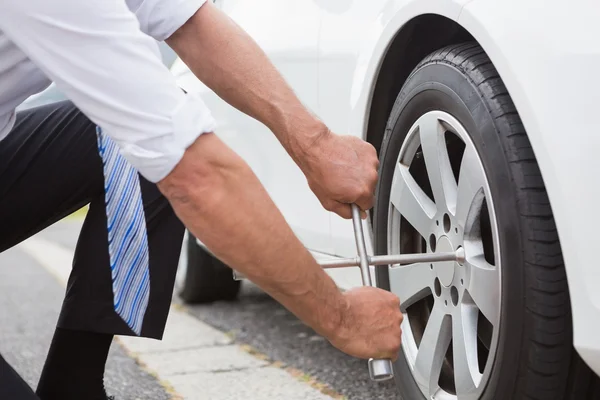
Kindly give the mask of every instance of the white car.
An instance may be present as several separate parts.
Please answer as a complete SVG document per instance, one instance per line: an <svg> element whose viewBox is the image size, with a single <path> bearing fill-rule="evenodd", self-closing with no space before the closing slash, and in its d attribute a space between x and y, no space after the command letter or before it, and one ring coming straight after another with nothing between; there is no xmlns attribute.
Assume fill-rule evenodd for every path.
<svg viewBox="0 0 600 400"><path fill-rule="evenodd" d="M448 251L463 246L467 261L376 268L377 284L399 295L404 313L402 353L394 366L398 392L405 399L590 399L600 397L600 268L593 244L600 225L599 192L600 154L599 108L600 104L600 2L589 0L219 0L215 3L248 32L266 52L300 97L333 131L358 136L372 143L379 152L381 165L376 204L366 227L371 233L372 251L377 254ZM305 178L266 127L230 107L194 77L179 59L171 69L184 89L202 93L220 125L216 133L249 163L303 243L318 257L356 256L352 223L325 211L307 186ZM187 301L206 301L236 297L238 283L231 280L231 273L190 237L182 294ZM361 284L357 269L331 271L339 286L347 288Z"/></svg>

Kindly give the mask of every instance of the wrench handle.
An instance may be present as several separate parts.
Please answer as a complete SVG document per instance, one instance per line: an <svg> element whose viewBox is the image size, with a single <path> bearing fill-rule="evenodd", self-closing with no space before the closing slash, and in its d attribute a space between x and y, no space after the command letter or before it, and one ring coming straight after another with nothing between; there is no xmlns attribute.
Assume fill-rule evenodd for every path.
<svg viewBox="0 0 600 400"><path fill-rule="evenodd" d="M365 286L373 286L370 273L369 262L367 254L361 216L359 207L355 204L352 204L352 215L353 225L358 256L360 264L359 263L363 284Z"/></svg>
<svg viewBox="0 0 600 400"><path fill-rule="evenodd" d="M358 255L360 263L360 267L363 284L365 286L373 286L370 273L369 258L367 254L361 216L359 207L355 204L352 204L352 218ZM390 379L393 377L393 369L391 360L387 359L369 359L368 366L370 377L373 381L382 381Z"/></svg>

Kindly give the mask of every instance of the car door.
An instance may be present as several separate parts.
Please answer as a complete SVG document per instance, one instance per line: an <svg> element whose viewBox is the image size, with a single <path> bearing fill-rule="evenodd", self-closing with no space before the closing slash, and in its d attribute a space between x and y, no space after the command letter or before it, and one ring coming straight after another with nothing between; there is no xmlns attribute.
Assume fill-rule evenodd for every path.
<svg viewBox="0 0 600 400"><path fill-rule="evenodd" d="M330 239L329 213L324 210L320 203L310 190L304 176L272 133L262 124L239 112L213 96L209 104L220 124L217 134L248 162L292 228L308 248L324 252L331 252ZM216 4L249 34L266 53L305 105L318 114L318 32L320 21L319 9L312 0L216 0Z"/></svg>

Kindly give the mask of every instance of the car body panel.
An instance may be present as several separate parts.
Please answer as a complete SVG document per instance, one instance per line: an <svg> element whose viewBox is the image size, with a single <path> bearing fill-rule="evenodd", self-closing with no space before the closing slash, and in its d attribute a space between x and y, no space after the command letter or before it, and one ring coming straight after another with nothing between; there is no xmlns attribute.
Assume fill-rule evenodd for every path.
<svg viewBox="0 0 600 400"><path fill-rule="evenodd" d="M216 118L219 125L215 133L246 161L265 187L273 200L295 232L309 248L317 248L330 252L334 252L330 245L329 214L310 190L304 176L272 133L265 126L228 105L198 81L179 61L173 69L180 85L189 91L202 91L204 99ZM267 54L276 67L293 87L300 100L314 112L318 113L317 81L318 65L318 34L320 19L319 10L312 0L296 0L292 2L283 2L279 0L220 0L215 3L250 35Z"/></svg>

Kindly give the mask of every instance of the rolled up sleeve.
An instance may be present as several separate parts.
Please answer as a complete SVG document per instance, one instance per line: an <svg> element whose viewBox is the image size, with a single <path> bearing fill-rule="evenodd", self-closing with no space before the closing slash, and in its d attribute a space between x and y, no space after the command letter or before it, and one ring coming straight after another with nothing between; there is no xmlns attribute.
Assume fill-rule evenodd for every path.
<svg viewBox="0 0 600 400"><path fill-rule="evenodd" d="M118 144L125 158L148 180L156 183L167 176L180 160L186 149L200 134L215 130L215 122L209 110L198 96L184 93L177 87L174 77L161 62L157 44L149 35L158 39L168 37L204 4L205 0L145 1L127 5L121 0L3 0L0 15L0 28L57 86L85 114ZM168 8L167 3L186 4L179 10Z"/></svg>
<svg viewBox="0 0 600 400"><path fill-rule="evenodd" d="M168 38L195 14L207 0L126 0L129 8L133 11L140 22L140 29L160 42Z"/></svg>

